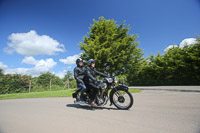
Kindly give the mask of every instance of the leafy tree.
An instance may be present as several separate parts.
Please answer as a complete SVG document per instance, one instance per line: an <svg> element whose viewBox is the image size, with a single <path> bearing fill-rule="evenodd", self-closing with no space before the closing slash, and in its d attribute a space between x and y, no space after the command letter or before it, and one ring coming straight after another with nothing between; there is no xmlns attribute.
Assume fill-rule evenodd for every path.
<svg viewBox="0 0 200 133"><path fill-rule="evenodd" d="M73 75L71 71L67 71L67 73L63 79L65 81L67 81L69 78L70 81L73 80Z"/></svg>
<svg viewBox="0 0 200 133"><path fill-rule="evenodd" d="M0 77L0 94L11 93L15 93L24 92L28 89L29 81L29 80L31 77L29 76L17 74L12 74L14 75L6 74L8 75L4 75Z"/></svg>
<svg viewBox="0 0 200 133"><path fill-rule="evenodd" d="M106 69L107 67L106 71L112 75L113 74L119 75L120 74L127 73L131 67L138 63L139 62L141 57L142 57L141 49L137 48L137 47L139 43L135 41L137 40L137 35L132 35L127 32L131 29L130 28L128 24L126 27L124 22L119 25L113 20L108 20L103 18L105 17L100 17L98 21L97 20L93 20L94 24L91 25L89 34L84 36L84 40L79 45L84 52L83 53L81 57L85 60L88 60L92 58L96 60L96 67L102 71Z"/></svg>
<svg viewBox="0 0 200 133"><path fill-rule="evenodd" d="M148 58L142 66L134 73L134 71L130 71L128 75L128 80L130 84L135 85L199 85L200 83L200 41L198 38L196 44L186 45L184 47L180 47L180 46L169 49L162 55L158 54L157 56L153 55L149 57Z"/></svg>
<svg viewBox="0 0 200 133"><path fill-rule="evenodd" d="M75 80L72 72L71 71L67 71L67 72L64 78L63 79L64 83L65 81L65 88L67 85L69 79L69 87L72 88L76 88L77 86L76 80Z"/></svg>
<svg viewBox="0 0 200 133"><path fill-rule="evenodd" d="M44 73L40 75L37 79L37 82L35 82L39 85L40 85L44 87L48 87L50 83L50 79L51 81L51 83L54 84L58 85L62 85L63 83L61 79L59 77L55 76L56 75L49 72L45 73Z"/></svg>
<svg viewBox="0 0 200 133"><path fill-rule="evenodd" d="M4 70L0 69L0 76L1 76L5 75L3 73L3 71Z"/></svg>

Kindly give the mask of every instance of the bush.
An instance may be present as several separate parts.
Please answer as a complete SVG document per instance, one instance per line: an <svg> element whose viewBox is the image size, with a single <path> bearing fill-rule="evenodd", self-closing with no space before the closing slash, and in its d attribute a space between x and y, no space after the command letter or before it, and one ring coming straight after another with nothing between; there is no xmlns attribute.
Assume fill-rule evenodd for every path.
<svg viewBox="0 0 200 133"><path fill-rule="evenodd" d="M129 72L128 77L128 82L132 85L200 85L200 40L196 39L198 40L196 44L186 45L183 47L174 47L169 49L162 55L158 54L157 56L153 55L149 57L148 58L148 59L144 61L138 69L133 69Z"/></svg>
<svg viewBox="0 0 200 133"><path fill-rule="evenodd" d="M9 75L2 75L0 78L0 94L16 93L24 92L28 90L29 86L29 80L31 77L29 76L17 74L12 74L14 75L7 74Z"/></svg>

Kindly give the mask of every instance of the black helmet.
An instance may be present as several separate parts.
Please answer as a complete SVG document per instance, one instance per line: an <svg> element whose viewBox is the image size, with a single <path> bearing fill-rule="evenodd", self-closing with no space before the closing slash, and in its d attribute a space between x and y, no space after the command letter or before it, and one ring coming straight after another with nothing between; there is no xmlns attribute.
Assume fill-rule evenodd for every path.
<svg viewBox="0 0 200 133"><path fill-rule="evenodd" d="M93 59L89 59L88 62L88 66L91 66L92 63L95 63L95 60Z"/></svg>
<svg viewBox="0 0 200 133"><path fill-rule="evenodd" d="M79 62L83 62L83 60L79 58L79 59L76 60L76 63L78 66Z"/></svg>

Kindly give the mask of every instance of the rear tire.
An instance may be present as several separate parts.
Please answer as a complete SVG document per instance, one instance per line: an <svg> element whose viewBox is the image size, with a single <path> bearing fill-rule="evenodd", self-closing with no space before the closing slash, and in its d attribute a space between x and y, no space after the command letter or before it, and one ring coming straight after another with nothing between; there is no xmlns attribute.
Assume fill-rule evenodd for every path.
<svg viewBox="0 0 200 133"><path fill-rule="evenodd" d="M77 102L78 100L79 102L80 98L81 89L79 89L81 88L77 89L75 93L72 94L72 97L76 99Z"/></svg>

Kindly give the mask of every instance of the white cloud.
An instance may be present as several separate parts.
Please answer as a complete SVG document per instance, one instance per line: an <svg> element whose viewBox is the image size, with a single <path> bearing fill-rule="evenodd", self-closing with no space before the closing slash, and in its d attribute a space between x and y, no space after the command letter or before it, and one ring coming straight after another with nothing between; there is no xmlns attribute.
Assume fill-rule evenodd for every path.
<svg viewBox="0 0 200 133"><path fill-rule="evenodd" d="M19 54L28 56L35 55L53 55L57 53L58 52L64 52L64 45L59 43L58 41L46 35L39 35L33 30L32 30L27 33L12 33L9 37L10 42L8 43L8 47L4 48L4 52L11 54L16 51Z"/></svg>
<svg viewBox="0 0 200 133"><path fill-rule="evenodd" d="M62 71L60 71L57 73L55 73L55 75L61 78L62 79L63 79L65 75L66 75L68 70L72 68L72 66L68 66L62 69L66 69Z"/></svg>
<svg viewBox="0 0 200 133"><path fill-rule="evenodd" d="M169 45L168 47L164 49L165 52L170 49L175 47L179 47L176 45Z"/></svg>
<svg viewBox="0 0 200 133"><path fill-rule="evenodd" d="M186 45L189 45L197 43L197 40L194 38L186 38L188 39L184 39L183 42L182 40L179 47L182 48Z"/></svg>
<svg viewBox="0 0 200 133"><path fill-rule="evenodd" d="M35 65L36 64L39 62L34 58L31 56L26 57L28 56L26 56L22 61L22 63Z"/></svg>
<svg viewBox="0 0 200 133"><path fill-rule="evenodd" d="M7 65L6 65L2 62L0 62L0 69L4 69L8 67Z"/></svg>
<svg viewBox="0 0 200 133"><path fill-rule="evenodd" d="M67 70L62 70L64 71L58 71L60 72L56 73L56 77L57 76L62 79L63 79L66 74L67 74Z"/></svg>
<svg viewBox="0 0 200 133"><path fill-rule="evenodd" d="M69 56L65 59L60 59L59 61L65 64L70 64L68 65L76 64L76 59L80 58L80 54L76 54L78 55Z"/></svg>
<svg viewBox="0 0 200 133"><path fill-rule="evenodd" d="M197 40L194 38L187 38L183 40L182 40L180 44L178 45L170 45L166 48L165 49L164 51L166 52L168 50L174 47L177 47L182 48L186 45L189 45L197 43Z"/></svg>
<svg viewBox="0 0 200 133"><path fill-rule="evenodd" d="M35 69L36 71L40 71L40 74L42 72L46 72L50 71L53 67L57 65L56 61L55 63L54 60L51 58L44 60L39 60L37 64L35 64Z"/></svg>
<svg viewBox="0 0 200 133"><path fill-rule="evenodd" d="M11 69L7 69L5 70L5 74L22 74L31 75L35 77L35 76L39 76L42 73L48 72L49 71L58 64L51 58L45 60L41 59L43 60L37 60L33 57L29 56L31 57L26 57L22 60L22 64L23 63L34 65L34 67L30 68L21 68ZM32 61L34 62L31 62Z"/></svg>
<svg viewBox="0 0 200 133"><path fill-rule="evenodd" d="M31 70L28 68L17 68L15 69L7 69L3 72L6 74L24 74L25 75L26 74L31 75L29 74L28 74L28 70Z"/></svg>

